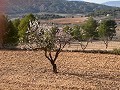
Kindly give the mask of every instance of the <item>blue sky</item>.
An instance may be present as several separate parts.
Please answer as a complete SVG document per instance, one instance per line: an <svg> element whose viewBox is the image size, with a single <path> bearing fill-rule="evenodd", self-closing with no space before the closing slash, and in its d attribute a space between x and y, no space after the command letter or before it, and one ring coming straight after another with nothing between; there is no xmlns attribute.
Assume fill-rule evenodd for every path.
<svg viewBox="0 0 120 90"><path fill-rule="evenodd" d="M120 0L79 0L82 1L91 2L95 3L99 3L99 4L109 1L120 1ZM78 0L73 0L76 1L80 1Z"/></svg>

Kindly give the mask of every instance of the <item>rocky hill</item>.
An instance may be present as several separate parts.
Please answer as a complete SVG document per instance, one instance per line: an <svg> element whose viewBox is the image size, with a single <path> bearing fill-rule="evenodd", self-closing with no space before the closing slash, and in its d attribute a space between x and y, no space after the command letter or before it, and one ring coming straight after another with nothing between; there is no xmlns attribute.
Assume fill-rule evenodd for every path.
<svg viewBox="0 0 120 90"><path fill-rule="evenodd" d="M103 9L109 9L113 8L108 6L102 5L91 3L80 1L75 1L59 0L5 0L6 2L6 4L5 5L0 7L1 8L5 7L6 8L5 12L6 10L6 13L11 14L29 13L37 13L41 12L56 13L68 13L72 14L87 13Z"/></svg>

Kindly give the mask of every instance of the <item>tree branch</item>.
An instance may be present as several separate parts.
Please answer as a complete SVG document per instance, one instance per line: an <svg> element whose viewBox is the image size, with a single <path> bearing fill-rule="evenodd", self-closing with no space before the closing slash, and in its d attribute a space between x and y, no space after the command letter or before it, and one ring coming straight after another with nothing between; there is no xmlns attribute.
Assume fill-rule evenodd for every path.
<svg viewBox="0 0 120 90"><path fill-rule="evenodd" d="M53 58L50 50L49 55L51 60L53 60Z"/></svg>
<svg viewBox="0 0 120 90"><path fill-rule="evenodd" d="M47 50L43 50L45 51L45 56L48 60L52 61L51 60L47 54Z"/></svg>
<svg viewBox="0 0 120 90"><path fill-rule="evenodd" d="M79 43L82 49L85 50L87 48L89 41L87 41L86 45L83 45L81 41L81 43Z"/></svg>

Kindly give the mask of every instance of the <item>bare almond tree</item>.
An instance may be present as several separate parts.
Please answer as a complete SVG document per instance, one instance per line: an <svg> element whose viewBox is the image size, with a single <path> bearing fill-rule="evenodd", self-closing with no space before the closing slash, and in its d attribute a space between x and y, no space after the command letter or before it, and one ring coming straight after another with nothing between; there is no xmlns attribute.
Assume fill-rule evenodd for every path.
<svg viewBox="0 0 120 90"><path fill-rule="evenodd" d="M32 49L39 49L44 51L44 53L45 57L49 60L53 68L53 72L56 73L57 73L57 67L55 63L60 53L68 42L70 41L69 36L68 38L67 34L64 33L63 30L58 28L59 27L53 26L53 27L45 25L40 24L37 20L36 21L30 22L30 25L26 33L26 35L24 39L24 43L25 41L27 45Z"/></svg>

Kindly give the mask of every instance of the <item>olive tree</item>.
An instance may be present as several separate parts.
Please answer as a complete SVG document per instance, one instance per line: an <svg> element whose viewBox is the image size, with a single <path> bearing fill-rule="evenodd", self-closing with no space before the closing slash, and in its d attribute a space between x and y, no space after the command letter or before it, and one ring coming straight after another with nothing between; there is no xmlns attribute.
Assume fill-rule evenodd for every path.
<svg viewBox="0 0 120 90"><path fill-rule="evenodd" d="M68 26L64 27L64 30L68 32L69 32L69 33L72 37L73 39L77 41L80 45L83 51L84 50L87 48L89 42L91 41L92 43L92 39L96 39L94 38L98 37L97 29L95 28L97 28L97 24L96 20L95 20L91 17L89 17L88 20L86 20L84 24L80 25L76 25L72 28L71 28Z"/></svg>
<svg viewBox="0 0 120 90"><path fill-rule="evenodd" d="M65 32L71 36L71 42L77 42L81 46L82 50L85 50L88 44L88 41L86 40L85 34L83 33L83 29L81 28L81 26L78 25L76 25L71 28L71 27L68 26L65 26L63 29ZM86 41L87 41L87 42ZM70 43L69 44L70 44Z"/></svg>
<svg viewBox="0 0 120 90"><path fill-rule="evenodd" d="M84 24L81 25L82 30L83 28L84 37L89 40L90 40L94 39L98 37L97 29L96 29L98 25L97 21L95 20L91 17L89 17L88 20L86 20Z"/></svg>
<svg viewBox="0 0 120 90"><path fill-rule="evenodd" d="M24 43L25 41L27 45L28 43L28 46L32 49L36 48L44 51L44 53L45 57L49 60L53 68L53 72L56 73L57 73L57 67L55 63L60 53L68 42L69 42L69 37L62 31L64 30L61 30L57 27L56 26L50 27L46 25L42 25L37 21L33 21L29 23L31 24L30 25L26 33L24 40Z"/></svg>
<svg viewBox="0 0 120 90"><path fill-rule="evenodd" d="M105 45L106 45L106 49L108 46L109 41L113 39L113 38L116 34L116 30L115 29L117 26L116 22L114 21L116 20L105 20L101 21L100 25L98 27L98 31L99 37L103 40Z"/></svg>
<svg viewBox="0 0 120 90"><path fill-rule="evenodd" d="M77 40L83 51L84 50L85 50L88 44L89 43L87 37L86 39L86 35L81 27L82 26L76 25L72 28L71 34L73 38L73 39Z"/></svg>

